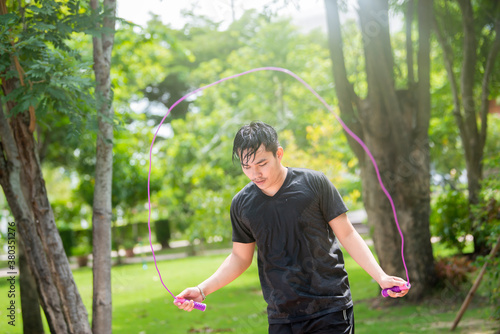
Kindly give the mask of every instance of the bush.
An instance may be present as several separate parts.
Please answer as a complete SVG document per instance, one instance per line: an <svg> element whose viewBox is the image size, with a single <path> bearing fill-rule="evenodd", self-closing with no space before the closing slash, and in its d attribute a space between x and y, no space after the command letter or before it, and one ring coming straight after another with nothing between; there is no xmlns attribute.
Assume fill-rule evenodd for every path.
<svg viewBox="0 0 500 334"><path fill-rule="evenodd" d="M75 245L75 234L73 230L71 229L59 229L59 233L63 244L63 247L67 257L72 256L72 249Z"/></svg>
<svg viewBox="0 0 500 334"><path fill-rule="evenodd" d="M447 286L451 285L454 289L459 289L464 282L465 284L468 280L468 274L475 270L471 260L464 256L454 256L436 260L435 265L436 276L438 277L439 281L443 282Z"/></svg>
<svg viewBox="0 0 500 334"><path fill-rule="evenodd" d="M500 319L500 257L498 253L495 258L489 260L489 256L481 256L477 258L474 264L479 267L481 267L488 261L485 275L482 282L488 292L490 303L494 307L492 316L496 319Z"/></svg>
<svg viewBox="0 0 500 334"><path fill-rule="evenodd" d="M497 173L492 173L490 176L485 178L482 183L482 189L480 195L480 203L472 208L475 217L479 223L478 236L484 240L487 246L487 252L494 247L500 235L500 179ZM488 292L491 304L494 305L493 317L500 320L500 255L498 252L495 258L489 260L489 256L479 256L476 260L475 266L481 267L487 261L489 261L487 266L486 275L484 279ZM500 163L500 158L496 158L496 167Z"/></svg>
<svg viewBox="0 0 500 334"><path fill-rule="evenodd" d="M478 244L483 244L487 247L480 252L483 255L487 255L500 235L500 179L497 174L493 174L483 180L481 186L481 191L479 195L479 203L471 208L475 221L475 226L474 237L478 239ZM500 164L500 157L497 162Z"/></svg>
<svg viewBox="0 0 500 334"><path fill-rule="evenodd" d="M433 235L439 237L442 243L449 247L458 250L461 254L465 246L466 240L465 236L471 231L471 222L469 217L468 200L464 191L460 191L447 186L442 193L434 197L432 202L431 221L431 231Z"/></svg>
<svg viewBox="0 0 500 334"><path fill-rule="evenodd" d="M157 242L161 243L162 249L167 248L169 248L169 241L171 238L171 231L170 224L169 220L157 220L159 221L155 221L155 226L156 238Z"/></svg>

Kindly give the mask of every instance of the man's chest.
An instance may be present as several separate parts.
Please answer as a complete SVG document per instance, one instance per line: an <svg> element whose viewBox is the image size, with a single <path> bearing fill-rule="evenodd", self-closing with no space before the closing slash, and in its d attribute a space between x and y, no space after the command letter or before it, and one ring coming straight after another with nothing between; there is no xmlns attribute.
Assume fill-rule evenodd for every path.
<svg viewBox="0 0 500 334"><path fill-rule="evenodd" d="M293 235L302 232L311 219L321 219L321 213L320 200L318 194L306 187L292 187L281 193L277 196L270 198L257 197L245 203L243 212L244 219L254 235L258 239L264 237L267 239L280 235Z"/></svg>

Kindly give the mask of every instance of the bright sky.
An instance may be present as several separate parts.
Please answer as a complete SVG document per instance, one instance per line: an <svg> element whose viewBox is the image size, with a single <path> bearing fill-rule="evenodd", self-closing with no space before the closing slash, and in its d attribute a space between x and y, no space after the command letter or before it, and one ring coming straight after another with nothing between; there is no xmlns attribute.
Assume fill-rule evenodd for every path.
<svg viewBox="0 0 500 334"><path fill-rule="evenodd" d="M226 23L230 23L232 19L231 0L143 0L139 1L135 0L118 0L117 3L118 16L135 23L139 25L144 25L150 17L149 13L153 13L160 16L162 20L165 24L169 24L174 28L181 28L185 23L180 10L194 8L195 14L203 14L216 21L223 21ZM294 18L296 24L308 30L320 26L326 30L326 20L324 10L324 0L314 0L300 1L300 2L300 9L291 4L283 11L282 15L291 16ZM262 9L265 3L269 3L269 0L234 0L236 17L239 18L244 11L251 8Z"/></svg>
<svg viewBox="0 0 500 334"><path fill-rule="evenodd" d="M195 14L202 14L216 21L223 21L222 28L224 28L232 22L232 13L231 2L234 2L236 18L240 18L245 10L253 8L262 11L265 4L269 4L272 0L117 0L117 16L139 25L144 26L151 17L150 13L158 15L163 22L176 29L182 28L186 22L182 15L181 11L193 9ZM326 34L326 17L324 4L324 0L293 0L287 7L280 12L280 15L285 16L292 17L295 24L305 31L309 31L315 28L320 27ZM341 19L352 18L357 18L356 11L358 0L348 0L348 13L341 13ZM132 108L141 111L148 105L152 112L154 108L145 101L133 103ZM163 126L161 136L169 136L168 127ZM157 110L158 114L163 115L165 111L163 106ZM293 5L293 3L299 3L299 8Z"/></svg>
<svg viewBox="0 0 500 334"><path fill-rule="evenodd" d="M222 29L232 22L232 15L231 2L234 2L236 18L240 18L244 11L248 9L254 8L260 11L263 9L265 4L269 4L272 0L117 0L117 6L118 16L139 25L143 26L150 18L150 12L159 15L163 22L174 28L182 28L185 23L185 21L181 13L182 9L194 9L194 14L201 14L207 16L215 21L223 21ZM326 33L326 17L324 4L324 0L292 0L290 4L279 13L284 16L292 17L296 25L306 31L319 27ZM340 13L341 19L353 18L357 19L358 0L347 0L348 13ZM401 17L390 16L390 27L391 31L396 31L402 28L403 22ZM293 3L299 3L299 8L295 7Z"/></svg>

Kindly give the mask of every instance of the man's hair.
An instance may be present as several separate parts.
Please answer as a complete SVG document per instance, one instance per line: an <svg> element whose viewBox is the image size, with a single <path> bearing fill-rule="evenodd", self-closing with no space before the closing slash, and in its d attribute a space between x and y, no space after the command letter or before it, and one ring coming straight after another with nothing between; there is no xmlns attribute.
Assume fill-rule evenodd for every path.
<svg viewBox="0 0 500 334"><path fill-rule="evenodd" d="M271 126L265 123L257 121L241 127L235 136L233 146L233 161L238 158L243 166L254 159L257 151L262 144L267 152L272 152L275 157L279 146L278 137L275 129Z"/></svg>

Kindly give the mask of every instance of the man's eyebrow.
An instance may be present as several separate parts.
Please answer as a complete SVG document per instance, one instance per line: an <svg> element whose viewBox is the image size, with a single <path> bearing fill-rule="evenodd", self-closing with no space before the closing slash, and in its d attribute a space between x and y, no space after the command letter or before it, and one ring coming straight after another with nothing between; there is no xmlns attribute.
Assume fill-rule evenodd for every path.
<svg viewBox="0 0 500 334"><path fill-rule="evenodd" d="M255 163L257 165L262 163L268 160L267 158L264 158ZM249 164L247 164L241 163L242 166L245 167L249 166Z"/></svg>

